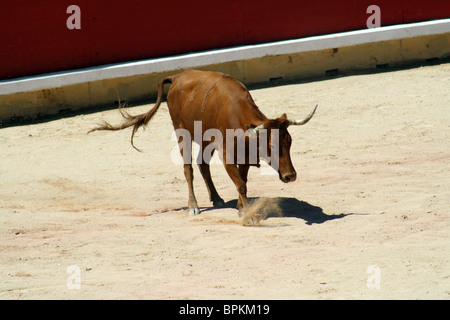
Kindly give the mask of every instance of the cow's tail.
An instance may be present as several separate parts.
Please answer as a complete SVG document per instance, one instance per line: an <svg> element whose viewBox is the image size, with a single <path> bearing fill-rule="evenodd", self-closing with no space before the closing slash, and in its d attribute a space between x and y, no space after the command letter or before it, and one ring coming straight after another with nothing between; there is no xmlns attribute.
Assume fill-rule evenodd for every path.
<svg viewBox="0 0 450 320"><path fill-rule="evenodd" d="M153 108L146 113L134 116L123 110L119 98L119 110L121 114L125 120L122 124L115 126L110 124L105 121L97 127L90 130L88 133L99 130L109 130L113 131L120 130L133 126L133 129L131 137L131 144L137 151L141 152L141 150L135 147L134 144L133 139L136 132L141 126L146 126L158 109L163 99L163 91L164 85L168 83L172 83L172 77L167 77L159 82L158 87L158 93L157 100Z"/></svg>

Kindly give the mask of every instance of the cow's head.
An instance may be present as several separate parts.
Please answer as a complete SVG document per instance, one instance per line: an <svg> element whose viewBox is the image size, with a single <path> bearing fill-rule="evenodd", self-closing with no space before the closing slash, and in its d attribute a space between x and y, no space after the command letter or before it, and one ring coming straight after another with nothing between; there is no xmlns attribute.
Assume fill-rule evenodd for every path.
<svg viewBox="0 0 450 320"><path fill-rule="evenodd" d="M280 180L286 183L296 181L296 172L293 166L290 155L290 149L292 140L287 128L292 125L305 125L313 116L317 107L317 105L306 118L299 120L289 120L285 114L278 118L274 119L269 119L262 124L254 128L255 133L260 134L261 129L266 129L267 133L263 139L267 139L267 150L259 150L267 155L268 162L272 167L278 171ZM276 151L278 151L278 156L276 156ZM259 135L261 139L263 135Z"/></svg>

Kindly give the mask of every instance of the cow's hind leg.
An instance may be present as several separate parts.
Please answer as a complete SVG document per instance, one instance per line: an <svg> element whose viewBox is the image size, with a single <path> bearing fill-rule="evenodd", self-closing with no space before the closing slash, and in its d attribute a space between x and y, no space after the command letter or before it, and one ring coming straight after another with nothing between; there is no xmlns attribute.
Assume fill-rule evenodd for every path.
<svg viewBox="0 0 450 320"><path fill-rule="evenodd" d="M198 164L199 169L201 173L207 187L207 189L209 193L210 201L212 201L214 207L220 207L224 206L224 201L218 194L212 180L210 172L210 165L207 163L200 163L202 164Z"/></svg>
<svg viewBox="0 0 450 320"><path fill-rule="evenodd" d="M184 173L188 186L189 197L188 201L188 205L189 215L194 215L199 214L199 210L197 202L194 191L193 182L193 169L191 164L192 160L192 156L191 152L192 142L190 139L190 136L186 131L178 130L177 132L179 143L180 152L184 162Z"/></svg>
<svg viewBox="0 0 450 320"><path fill-rule="evenodd" d="M189 195L188 205L189 211L189 215L194 215L199 214L199 210L196 198L195 197L193 185L193 169L191 164L184 164L184 172L186 180L188 185Z"/></svg>

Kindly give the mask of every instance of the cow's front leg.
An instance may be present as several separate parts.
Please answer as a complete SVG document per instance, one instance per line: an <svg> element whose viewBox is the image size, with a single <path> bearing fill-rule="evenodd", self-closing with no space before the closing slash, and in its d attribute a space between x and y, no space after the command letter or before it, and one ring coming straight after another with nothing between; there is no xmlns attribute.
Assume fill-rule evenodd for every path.
<svg viewBox="0 0 450 320"><path fill-rule="evenodd" d="M186 180L188 185L189 195L188 205L189 211L189 215L194 215L199 214L199 210L196 198L195 197L193 185L193 169L191 164L184 164L184 172Z"/></svg>
<svg viewBox="0 0 450 320"><path fill-rule="evenodd" d="M242 178L236 165L234 164L225 164L225 168L228 174L234 183L239 194L238 203L239 216L242 216L243 212L248 206L247 192L246 183Z"/></svg>
<svg viewBox="0 0 450 320"><path fill-rule="evenodd" d="M250 166L245 164L241 164L237 167L239 168L239 173L241 178L244 182L245 184L247 183L247 179L249 167ZM239 197L237 207L238 208L240 212L241 211L243 207L241 197Z"/></svg>
<svg viewBox="0 0 450 320"><path fill-rule="evenodd" d="M208 193L209 193L210 201L212 201L215 208L224 206L224 201L218 194L211 177L210 169L210 165L206 163L202 163L198 165L198 166L204 180L207 187Z"/></svg>

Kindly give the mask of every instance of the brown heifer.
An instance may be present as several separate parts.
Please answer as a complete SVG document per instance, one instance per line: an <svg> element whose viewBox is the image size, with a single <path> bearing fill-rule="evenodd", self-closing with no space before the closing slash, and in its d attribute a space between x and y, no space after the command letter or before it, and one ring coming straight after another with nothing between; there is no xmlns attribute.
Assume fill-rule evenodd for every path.
<svg viewBox="0 0 450 320"><path fill-rule="evenodd" d="M291 138L287 130L289 125L301 125L307 123L312 117L317 107L303 120L295 121L288 120L285 114L275 119L269 119L259 110L246 87L242 83L223 73L189 70L166 78L159 82L157 100L155 106L145 114L133 116L121 111L122 115L127 121L117 127L106 123L89 131L102 130L119 130L133 126L131 142L134 148L133 139L134 135L140 126L147 124L158 109L162 101L164 84L172 83L167 96L167 103L174 128L178 135L180 149L184 162L184 173L188 184L189 194L188 208L191 215L200 213L198 207L193 188L193 171L189 155L183 154L186 150L187 144L191 145L196 129L196 122L201 124L201 138L208 129L214 129L222 133L211 138L198 141L202 152L220 136L223 138L218 149L225 168L236 187L239 195L238 202L239 215L248 206L246 182L249 166L254 165L259 166L259 160L253 162L249 160L249 145L251 139L267 139L264 144L258 144L256 159L262 154L269 156L273 153L278 155L274 161L267 162L278 171L280 180L286 183L296 180L296 172L292 164L290 156ZM198 165L206 185L214 207L222 206L224 202L217 192L211 178L209 165L209 161L201 161ZM242 161L237 161L237 150L236 146L238 137L228 140L224 137L230 129L247 131L244 137L246 154ZM271 136L274 136L273 132L277 133L278 141L270 141ZM227 154L232 150L234 156L227 159ZM257 134L265 129L266 135ZM190 133L182 137L179 132ZM210 157L215 149L209 149ZM233 145L227 147L227 141ZM273 152L274 144L277 149ZM264 147L268 150L260 150Z"/></svg>

